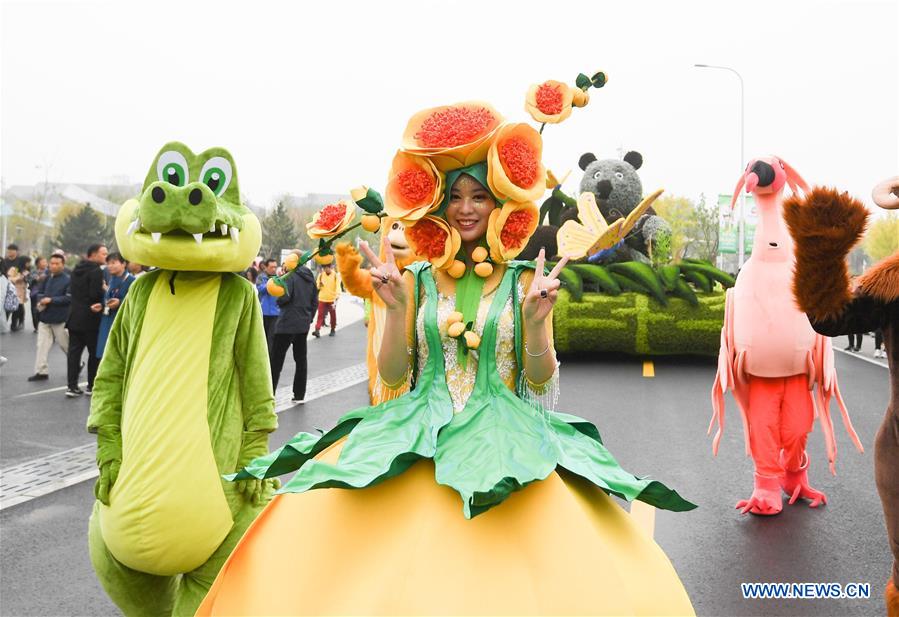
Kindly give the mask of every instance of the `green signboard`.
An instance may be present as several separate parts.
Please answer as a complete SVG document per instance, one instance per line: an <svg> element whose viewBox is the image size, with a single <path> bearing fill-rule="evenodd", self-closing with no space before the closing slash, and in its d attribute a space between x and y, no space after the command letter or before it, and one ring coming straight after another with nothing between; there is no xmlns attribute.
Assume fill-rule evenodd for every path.
<svg viewBox="0 0 899 617"><path fill-rule="evenodd" d="M718 252L724 254L738 254L739 228L736 217L739 207L739 198L732 212L730 206L732 194L718 194L719 214L719 241ZM758 222L753 195L745 195L744 248L744 252L747 256L751 254L757 220Z"/></svg>

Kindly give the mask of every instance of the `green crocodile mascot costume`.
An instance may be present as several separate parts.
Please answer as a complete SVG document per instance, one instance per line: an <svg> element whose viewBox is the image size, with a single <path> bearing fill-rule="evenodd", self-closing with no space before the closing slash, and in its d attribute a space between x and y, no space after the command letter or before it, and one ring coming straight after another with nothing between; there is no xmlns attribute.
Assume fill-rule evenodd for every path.
<svg viewBox="0 0 899 617"><path fill-rule="evenodd" d="M268 452L268 434L277 427L261 310L253 285L233 272L245 269L257 254L261 240L260 221L241 203L236 170L231 154L217 147L196 155L181 143L166 144L153 161L139 197L123 204L116 221L116 237L121 253L128 259L158 268L135 281L112 327L95 385L87 430L97 435L99 477L95 489L96 499L89 525L90 556L98 578L113 601L127 615L192 615L238 540L272 494L273 483L255 482L233 485L220 479Z"/></svg>

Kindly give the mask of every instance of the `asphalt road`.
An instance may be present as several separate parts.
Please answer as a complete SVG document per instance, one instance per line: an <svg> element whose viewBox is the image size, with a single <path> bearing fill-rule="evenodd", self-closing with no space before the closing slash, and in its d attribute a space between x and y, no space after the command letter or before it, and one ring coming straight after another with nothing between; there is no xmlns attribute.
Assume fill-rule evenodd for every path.
<svg viewBox="0 0 899 617"><path fill-rule="evenodd" d="M814 485L828 494L828 506L814 510L804 505L786 506L777 518L741 516L732 506L752 491L752 464L744 457L742 427L732 399L728 400L728 424L717 460L711 455L711 441L705 433L710 415L709 392L716 368L710 360L664 359L655 361L655 378L642 377L642 359L624 357L563 360L559 410L575 413L596 422L606 444L628 471L661 480L701 507L682 514L657 512L655 538L671 558L700 615L882 615L882 590L890 565L880 505L873 482L872 443L888 399L887 369L838 352L837 362L843 393L866 451L857 454L840 425L836 431L839 449L836 478L828 474L820 427L810 436L811 476ZM86 525L92 502L92 482L85 482L0 511L0 615L104 615L117 613L95 579L87 556ZM0 370L3 406L0 421L0 467L89 443L84 427L89 403L86 399L66 400L60 391L23 397L19 395L64 385L63 359L60 353L51 360L51 380L36 386L25 381L33 365L33 334L25 332L0 336L0 346L10 362ZM329 427L342 412L367 403L364 383L281 413L279 429L269 441L274 448L298 431ZM743 600L740 582L807 582L870 583L871 600ZM336 337L309 342L310 377L359 363L364 357L364 329L358 324L342 329ZM294 366L288 359L281 384L290 382Z"/></svg>

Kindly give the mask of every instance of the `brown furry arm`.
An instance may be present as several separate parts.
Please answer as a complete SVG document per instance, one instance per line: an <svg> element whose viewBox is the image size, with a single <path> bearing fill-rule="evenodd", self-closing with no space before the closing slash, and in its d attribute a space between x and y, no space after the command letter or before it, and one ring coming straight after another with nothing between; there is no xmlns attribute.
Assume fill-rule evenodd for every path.
<svg viewBox="0 0 899 617"><path fill-rule="evenodd" d="M348 242L342 242L335 245L335 252L338 272L347 291L353 295L365 299L370 298L373 293L373 289L369 273L360 268L363 258Z"/></svg>
<svg viewBox="0 0 899 617"><path fill-rule="evenodd" d="M812 322L833 319L839 316L852 299L849 283L849 277L845 259L848 253L863 235L869 212L860 201L836 190L824 187L816 187L801 198L793 195L784 204L784 217L794 241L796 260L793 285L794 296L801 310L807 313Z"/></svg>

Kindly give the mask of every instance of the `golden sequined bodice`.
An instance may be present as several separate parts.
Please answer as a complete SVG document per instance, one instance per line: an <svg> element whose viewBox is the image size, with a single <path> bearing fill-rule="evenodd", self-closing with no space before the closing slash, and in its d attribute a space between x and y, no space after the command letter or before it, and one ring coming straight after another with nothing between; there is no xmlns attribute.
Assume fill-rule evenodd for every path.
<svg viewBox="0 0 899 617"><path fill-rule="evenodd" d="M475 355L469 354L465 367L459 362L457 339L448 336L446 322L450 313L456 310L454 297L438 294L437 321L444 357L446 378L455 413L462 411L474 387L478 363ZM514 319L511 295L507 300L500 314L497 333L496 361L500 377L514 392L519 373L514 349ZM423 298L416 319L416 328L418 344L418 367L426 366L429 352L424 329L424 317L428 299ZM496 289L481 298L473 331L483 338L484 326L492 303L495 297ZM485 348L478 353L490 353Z"/></svg>

